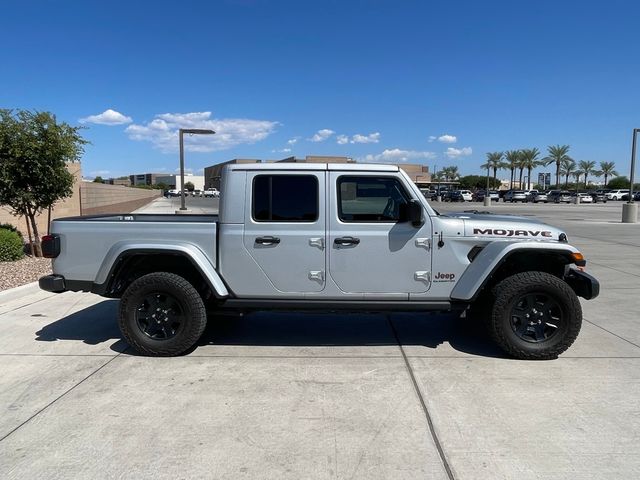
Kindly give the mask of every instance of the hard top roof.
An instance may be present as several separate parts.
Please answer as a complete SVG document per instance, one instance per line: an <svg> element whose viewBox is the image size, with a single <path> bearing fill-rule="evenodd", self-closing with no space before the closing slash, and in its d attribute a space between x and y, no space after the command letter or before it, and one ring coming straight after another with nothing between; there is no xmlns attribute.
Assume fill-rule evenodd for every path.
<svg viewBox="0 0 640 480"><path fill-rule="evenodd" d="M240 164L231 164L226 167L231 170L266 170L275 171L279 170L294 171L298 170L303 171L316 171L320 170L339 171L369 171L392 172L398 172L399 168L395 165L375 164L353 163L284 163L262 163Z"/></svg>

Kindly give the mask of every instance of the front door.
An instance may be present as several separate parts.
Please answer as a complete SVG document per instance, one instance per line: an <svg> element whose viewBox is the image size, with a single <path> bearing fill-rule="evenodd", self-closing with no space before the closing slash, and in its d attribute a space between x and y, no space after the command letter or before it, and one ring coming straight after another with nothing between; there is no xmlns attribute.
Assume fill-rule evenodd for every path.
<svg viewBox="0 0 640 480"><path fill-rule="evenodd" d="M407 221L403 221L403 214L412 195L407 190L398 176L375 173L351 173L330 171L331 209L328 241L329 267L331 278L343 292L350 293L406 294L426 292L430 287L431 253L431 224L425 211L423 225L417 228Z"/></svg>
<svg viewBox="0 0 640 480"><path fill-rule="evenodd" d="M275 289L284 293L318 292L324 290L326 275L325 257L326 231L325 208L325 172L318 171L288 173L263 171L265 172L249 172L247 180L250 187L247 191L244 236L243 240L245 248L272 284Z"/></svg>

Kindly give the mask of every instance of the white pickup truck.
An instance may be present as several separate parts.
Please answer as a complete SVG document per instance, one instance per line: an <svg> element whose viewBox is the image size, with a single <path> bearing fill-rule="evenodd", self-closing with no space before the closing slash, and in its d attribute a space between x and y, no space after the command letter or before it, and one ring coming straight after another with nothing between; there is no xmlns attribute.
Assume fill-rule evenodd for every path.
<svg viewBox="0 0 640 480"><path fill-rule="evenodd" d="M267 309L345 311L468 311L470 317L486 321L492 337L506 352L521 359L552 359L568 348L578 335L583 317L578 296L588 299L598 296L599 282L583 271L586 261L561 230L529 218L472 213L442 215L435 211L408 176L396 166L360 164L276 164L228 165L223 172L219 215L156 215L130 214L66 218L53 221L50 235L43 238L44 255L53 258L53 274L40 279L40 287L51 292L85 291L120 299L119 324L124 337L136 350L149 355L178 355L190 349L200 337L210 316L223 309L258 310Z"/></svg>

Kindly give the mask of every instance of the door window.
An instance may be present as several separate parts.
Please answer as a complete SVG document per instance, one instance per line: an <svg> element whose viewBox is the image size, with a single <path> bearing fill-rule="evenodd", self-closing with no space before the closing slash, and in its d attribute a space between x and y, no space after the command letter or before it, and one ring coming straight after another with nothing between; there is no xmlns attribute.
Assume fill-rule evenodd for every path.
<svg viewBox="0 0 640 480"><path fill-rule="evenodd" d="M259 175L254 178L253 188L252 216L255 221L262 222L317 222L319 209L318 202L318 182L316 176L308 175Z"/></svg>
<svg viewBox="0 0 640 480"><path fill-rule="evenodd" d="M394 223L400 221L402 212L406 208L410 198L398 180L392 177L350 176L343 176L338 179L337 191L338 195L338 217L343 222L375 222Z"/></svg>

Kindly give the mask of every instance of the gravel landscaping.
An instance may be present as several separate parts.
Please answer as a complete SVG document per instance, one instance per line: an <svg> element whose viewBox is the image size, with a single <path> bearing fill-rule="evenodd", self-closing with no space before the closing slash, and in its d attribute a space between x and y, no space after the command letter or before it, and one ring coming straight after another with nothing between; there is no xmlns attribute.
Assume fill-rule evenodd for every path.
<svg viewBox="0 0 640 480"><path fill-rule="evenodd" d="M36 281L42 276L51 273L51 260L46 258L38 258L26 257L21 260L9 262L0 262L0 291L6 290L15 287Z"/></svg>

